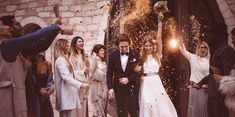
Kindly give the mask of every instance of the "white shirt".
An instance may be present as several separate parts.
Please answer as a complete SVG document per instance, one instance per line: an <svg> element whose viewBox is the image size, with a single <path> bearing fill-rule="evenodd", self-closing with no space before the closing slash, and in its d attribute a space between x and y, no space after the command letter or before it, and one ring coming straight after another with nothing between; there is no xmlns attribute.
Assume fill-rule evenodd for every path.
<svg viewBox="0 0 235 117"><path fill-rule="evenodd" d="M190 81L192 81L196 83L200 82L202 78L203 78L209 74L209 66L210 68L209 64L210 66L209 62L209 58L205 57L200 57L194 54L192 54L185 49L185 47L181 47L183 48L180 48L180 50L183 55L190 63L191 73L190 77Z"/></svg>
<svg viewBox="0 0 235 117"><path fill-rule="evenodd" d="M121 61L121 65L124 72L125 71L127 64L127 63L129 56L127 55L122 55L120 54Z"/></svg>

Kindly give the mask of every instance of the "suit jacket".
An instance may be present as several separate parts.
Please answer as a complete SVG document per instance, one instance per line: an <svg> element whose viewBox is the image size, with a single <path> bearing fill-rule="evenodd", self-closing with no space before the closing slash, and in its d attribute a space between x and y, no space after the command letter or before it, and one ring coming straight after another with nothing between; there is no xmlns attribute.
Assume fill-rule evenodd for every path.
<svg viewBox="0 0 235 117"><path fill-rule="evenodd" d="M229 74L235 63L235 52L233 48L227 44L223 44L220 48L219 47L212 57L210 63L210 65L219 69L220 73L220 75L224 75L223 76L229 75ZM210 69L210 74L202 79L198 84L200 86L204 84L208 84L208 97L211 98L220 98L221 96L221 94L219 90L218 91L219 85L219 83L218 82L214 80L212 71Z"/></svg>
<svg viewBox="0 0 235 117"><path fill-rule="evenodd" d="M82 84L82 83L74 79L73 74L69 72L68 68L67 68L65 59L61 57L59 57L55 62L55 69L54 73L56 92L56 109L59 111L67 110L71 110L79 107L80 109L80 103L79 96L78 92Z"/></svg>
<svg viewBox="0 0 235 117"><path fill-rule="evenodd" d="M133 89L137 89L136 84L136 83L140 76L134 70L135 66L138 64L139 60L139 55L132 50L130 49L129 53L129 57L127 63L125 71L122 68L121 64L121 60L120 51L118 50L115 51L109 55L108 67L107 72L107 81L108 89L114 89L114 90L118 88L124 89L126 88L130 90L131 88ZM127 77L129 81L130 82L126 85L123 85L119 83L119 79L124 77Z"/></svg>

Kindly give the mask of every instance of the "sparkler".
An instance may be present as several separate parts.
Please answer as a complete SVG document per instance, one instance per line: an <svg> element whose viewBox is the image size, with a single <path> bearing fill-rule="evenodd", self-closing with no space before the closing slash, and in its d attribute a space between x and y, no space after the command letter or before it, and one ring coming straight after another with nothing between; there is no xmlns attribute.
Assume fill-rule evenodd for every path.
<svg viewBox="0 0 235 117"><path fill-rule="evenodd" d="M177 40L173 38L174 39L170 39L169 43L168 43L171 48L175 48L178 47L178 41Z"/></svg>

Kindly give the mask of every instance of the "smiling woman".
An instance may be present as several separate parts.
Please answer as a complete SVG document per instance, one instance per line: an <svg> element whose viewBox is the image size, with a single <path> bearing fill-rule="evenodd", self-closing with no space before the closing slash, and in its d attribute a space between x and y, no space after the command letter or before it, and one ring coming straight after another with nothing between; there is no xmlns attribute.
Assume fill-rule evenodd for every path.
<svg viewBox="0 0 235 117"><path fill-rule="evenodd" d="M203 41L199 43L196 48L196 54L193 54L187 51L183 43L181 44L180 49L181 52L185 58L189 61L191 70L190 80L190 84L188 87L190 91L189 92L188 112L188 117L208 117L207 110L207 96L206 89L202 89L200 90L196 89L197 83L203 78L209 74L209 65L210 53L208 44L205 42Z"/></svg>

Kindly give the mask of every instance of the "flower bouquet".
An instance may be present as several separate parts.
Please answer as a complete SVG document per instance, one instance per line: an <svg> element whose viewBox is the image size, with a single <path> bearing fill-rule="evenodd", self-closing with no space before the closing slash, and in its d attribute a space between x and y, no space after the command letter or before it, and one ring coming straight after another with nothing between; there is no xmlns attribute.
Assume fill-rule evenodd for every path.
<svg viewBox="0 0 235 117"><path fill-rule="evenodd" d="M167 6L167 1L159 1L157 2L156 2L154 6L154 10L157 14L161 13L165 13L169 12L169 10Z"/></svg>

